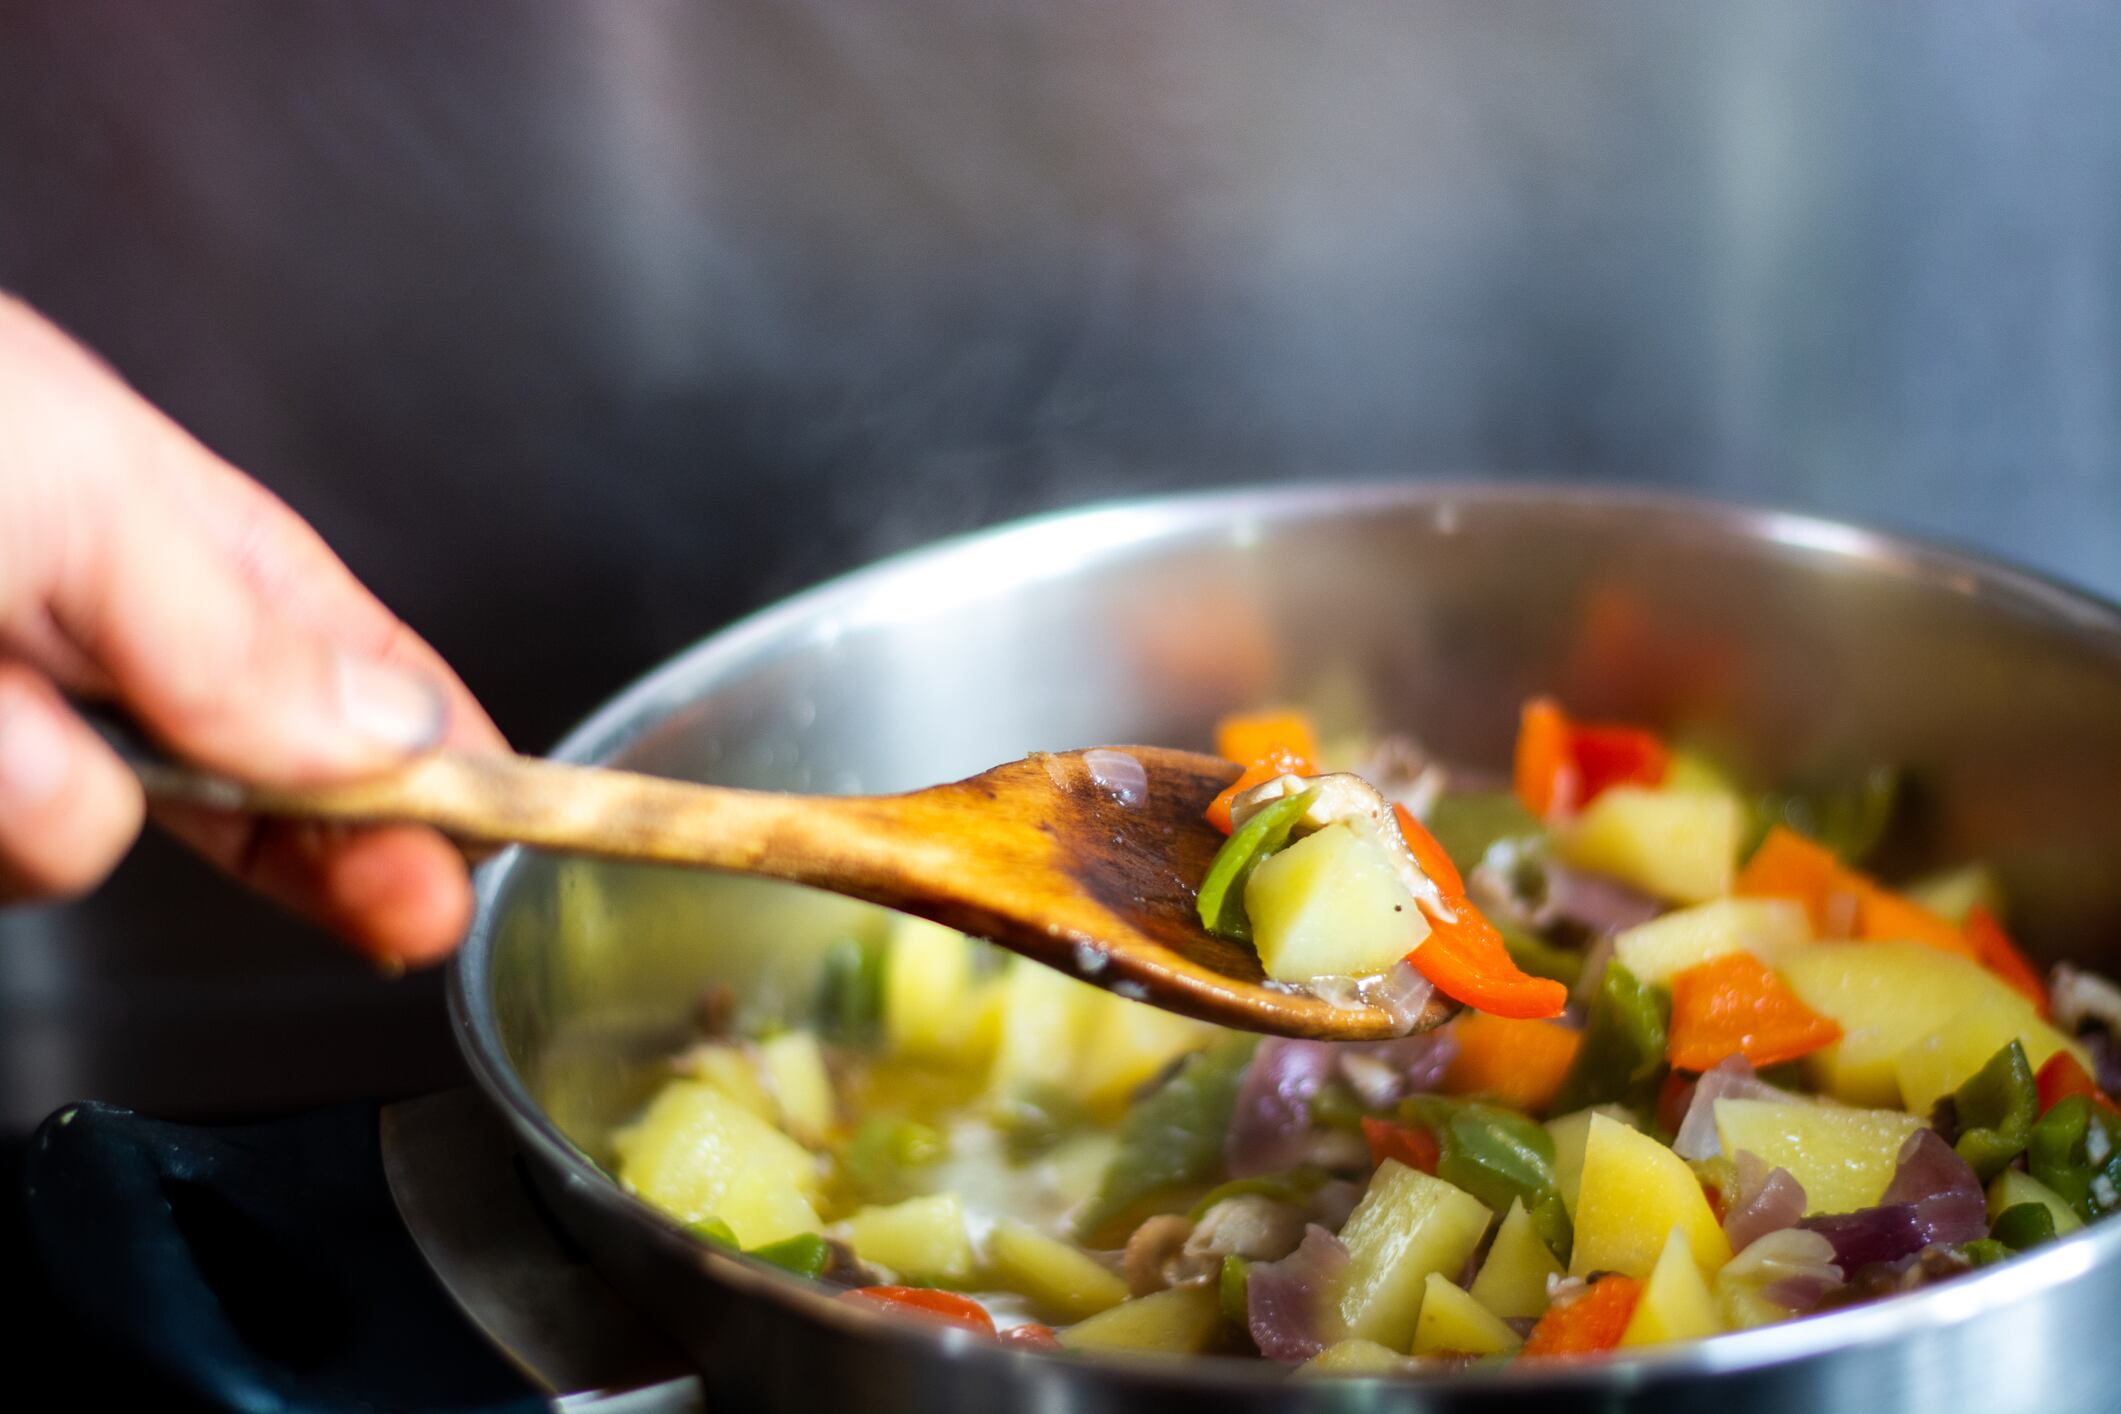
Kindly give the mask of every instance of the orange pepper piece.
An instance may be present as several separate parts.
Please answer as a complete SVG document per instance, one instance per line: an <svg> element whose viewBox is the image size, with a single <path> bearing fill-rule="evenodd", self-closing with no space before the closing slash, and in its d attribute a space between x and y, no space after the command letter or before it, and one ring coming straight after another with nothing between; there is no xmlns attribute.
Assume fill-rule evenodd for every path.
<svg viewBox="0 0 2121 1414"><path fill-rule="evenodd" d="M1583 1294L1567 1304L1550 1306L1528 1336L1521 1353L1527 1356L1567 1357L1597 1353L1617 1348L1641 1296L1641 1284L1633 1278L1611 1272L1595 1281Z"/></svg>
<svg viewBox="0 0 2121 1414"><path fill-rule="evenodd" d="M1976 946L1944 917L1851 871L1843 872L1859 898L1858 936L1866 940L1911 941L1968 956L1976 956Z"/></svg>
<svg viewBox="0 0 2121 1414"><path fill-rule="evenodd" d="M858 1304L869 1304L990 1335L996 1332L990 1315L979 1303L956 1293L937 1289L885 1285L859 1288L846 1292L842 1299Z"/></svg>
<svg viewBox="0 0 2121 1414"><path fill-rule="evenodd" d="M1430 915L1431 933L1407 958L1443 994L1477 1010L1515 1019L1543 1019L1560 1015L1567 1003L1568 991L1559 981L1527 975L1511 960L1499 931L1462 895L1445 899L1456 918L1446 923Z"/></svg>
<svg viewBox="0 0 2121 1414"><path fill-rule="evenodd" d="M1549 1108L1582 1044L1581 1030L1549 1021L1512 1019L1474 1011L1460 1014L1448 1026L1458 1049L1441 1079L1440 1089L1446 1093L1488 1095L1515 1109L1537 1114Z"/></svg>
<svg viewBox="0 0 2121 1414"><path fill-rule="evenodd" d="M1320 753L1315 727L1308 714L1292 709L1279 709L1262 712L1226 716L1218 722L1216 733L1217 753L1229 760L1248 765L1283 752L1308 762L1319 760Z"/></svg>
<svg viewBox="0 0 2121 1414"><path fill-rule="evenodd" d="M1434 836L1402 805L1394 803L1394 814L1407 847L1424 874L1434 882L1444 897L1451 898L1464 895L1465 887L1455 864Z"/></svg>
<svg viewBox="0 0 2121 1414"><path fill-rule="evenodd" d="M1758 958L1747 952L1735 950L1680 972L1671 979L1672 1008L1667 1057L1673 1067L1702 1073L1735 1053L1757 1066L1773 1065L1800 1057L1841 1039L1841 1026L1809 1008Z"/></svg>
<svg viewBox="0 0 2121 1414"><path fill-rule="evenodd" d="M1233 831L1232 807L1235 799L1245 792L1290 770L1303 775L1307 765L1283 754L1249 765L1233 783L1216 796L1204 812L1207 820L1226 836Z"/></svg>
<svg viewBox="0 0 2121 1414"><path fill-rule="evenodd" d="M1530 814L1543 821L1569 814L1580 802L1581 784L1571 749L1572 726L1557 702L1543 696L1527 702L1522 709L1514 759L1514 793Z"/></svg>
<svg viewBox="0 0 2121 1414"><path fill-rule="evenodd" d="M1440 1157L1440 1143L1430 1131L1367 1115L1360 1120L1361 1130L1369 1148L1373 1166L1380 1165L1389 1158L1434 1176Z"/></svg>
<svg viewBox="0 0 2121 1414"><path fill-rule="evenodd" d="M2040 973L2019 949L1987 908L1977 904L1970 910L1964 925L1964 935L1979 962L2034 1004L2043 1018L2050 1015L2050 1001Z"/></svg>
<svg viewBox="0 0 2121 1414"><path fill-rule="evenodd" d="M1773 826L1735 879L1733 893L1743 897L1794 899L1804 905L1816 932L1827 936L1830 926L1830 900L1835 893L1845 889L1843 868L1832 851L1783 825Z"/></svg>

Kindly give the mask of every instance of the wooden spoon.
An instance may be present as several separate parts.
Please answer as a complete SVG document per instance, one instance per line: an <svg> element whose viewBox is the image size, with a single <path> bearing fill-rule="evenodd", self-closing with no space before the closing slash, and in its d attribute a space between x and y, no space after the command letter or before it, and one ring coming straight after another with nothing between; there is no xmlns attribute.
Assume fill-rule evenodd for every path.
<svg viewBox="0 0 2121 1414"><path fill-rule="evenodd" d="M347 784L289 789L253 787L151 757L131 743L129 754L152 796L281 817L348 823L427 823L467 845L519 844L608 858L696 866L782 879L886 905L982 937L1064 972L1177 1012L1240 1028L1319 1039L1372 1040L1434 1027L1456 1008L1434 995L1414 1022L1392 1010L1269 987L1252 948L1210 935L1199 923L1194 895L1224 837L1203 819L1204 808L1238 774L1236 765L1208 756L1147 746L1036 754L958 782L892 796L830 798L715 787L518 756L435 753L394 772ZM1136 783L1121 756L1142 768Z"/></svg>

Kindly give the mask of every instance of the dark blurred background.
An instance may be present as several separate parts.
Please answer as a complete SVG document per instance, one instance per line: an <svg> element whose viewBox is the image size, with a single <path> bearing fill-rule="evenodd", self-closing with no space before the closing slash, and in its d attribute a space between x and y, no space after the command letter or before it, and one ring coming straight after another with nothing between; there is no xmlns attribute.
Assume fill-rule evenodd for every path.
<svg viewBox="0 0 2121 1414"><path fill-rule="evenodd" d="M1115 495L1265 479L1451 475L1617 479L1792 506L1974 543L2117 594L2121 580L2121 8L2096 0L2018 0L2000 5L1399 0L1322 4L1159 0L675 3L0 0L0 282L42 305L211 444L308 514L381 595L452 657L518 745L541 747L636 672L749 608L876 555L1029 511ZM152 844L86 905L0 915L0 1130L82 1095L179 1115L229 1114L445 1084L455 1067L432 976L390 984Z"/></svg>

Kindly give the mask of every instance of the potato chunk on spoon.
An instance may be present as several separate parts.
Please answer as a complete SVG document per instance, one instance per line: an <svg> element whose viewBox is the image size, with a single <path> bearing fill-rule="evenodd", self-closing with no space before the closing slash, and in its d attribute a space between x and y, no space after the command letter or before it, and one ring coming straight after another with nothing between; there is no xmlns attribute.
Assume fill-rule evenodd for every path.
<svg viewBox="0 0 2121 1414"><path fill-rule="evenodd" d="M1253 1031L1330 1040L1375 1040L1433 1028L1456 1009L1441 996L1425 995L1416 1011L1269 983L1251 947L1206 932L1196 912L1196 891L1223 839L1202 812L1239 772L1222 758L1151 746L1035 754L951 783L891 796L810 796L719 787L521 756L435 753L393 772L350 783L295 789L264 789L204 773L125 743L150 795L282 817L351 823L413 822L429 825L470 846L515 844L616 859L701 867L786 880L888 906L973 934L1076 977L1181 1014Z"/></svg>

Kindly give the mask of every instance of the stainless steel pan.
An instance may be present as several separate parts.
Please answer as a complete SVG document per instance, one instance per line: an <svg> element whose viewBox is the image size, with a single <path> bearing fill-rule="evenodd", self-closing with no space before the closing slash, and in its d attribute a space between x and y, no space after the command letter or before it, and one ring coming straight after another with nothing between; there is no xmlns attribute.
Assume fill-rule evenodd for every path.
<svg viewBox="0 0 2121 1414"><path fill-rule="evenodd" d="M1138 503L1063 515L940 545L820 587L712 637L623 693L564 743L561 756L745 786L884 791L950 778L1032 749L1126 740L1202 743L1216 714L1237 705L1293 698L1316 708L1327 732L1407 728L1449 759L1503 764L1520 699L1549 688L1582 709L1724 734L1770 772L1875 760L1905 761L1919 780L1920 857L1997 861L2032 949L2112 965L2121 892L2121 611L2040 578L1975 558L1822 521L1628 493L1404 485L1242 493ZM896 1411L1621 1410L2067 1411L2121 1408L2121 1223L2098 1227L1988 1272L1880 1304L1573 1371L1468 1373L1429 1381L1289 1384L1274 1367L1251 1362L1131 1363L1044 1358L865 1316L775 1272L705 1250L598 1169L606 1131L642 1100L706 985L723 981L762 1013L799 1003L824 943L878 922L858 906L756 881L566 862L511 852L484 871L477 922L454 975L454 1021L479 1082L505 1118L553 1212L615 1283L676 1336L707 1374L711 1407Z"/></svg>

